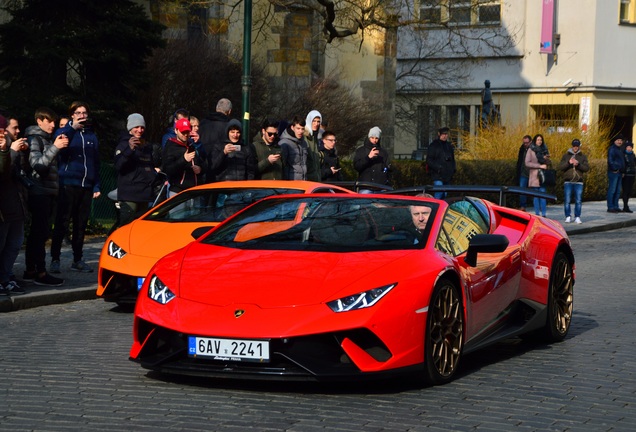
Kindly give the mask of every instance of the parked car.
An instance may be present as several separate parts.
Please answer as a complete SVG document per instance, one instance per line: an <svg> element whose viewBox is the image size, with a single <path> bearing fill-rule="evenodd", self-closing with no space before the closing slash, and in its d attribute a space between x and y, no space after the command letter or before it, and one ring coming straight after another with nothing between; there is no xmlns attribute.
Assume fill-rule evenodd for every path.
<svg viewBox="0 0 636 432"><path fill-rule="evenodd" d="M435 385L453 380L463 355L495 342L518 335L531 335L552 343L565 339L570 326L573 304L574 258L570 242L561 224L473 197L442 199L385 195L308 195L271 196L243 210L197 240L163 258L153 267L143 283L135 311L131 359L143 367L160 373L233 378L296 380L342 380L383 377L395 374L411 374ZM429 215L422 225L421 214Z"/></svg>
<svg viewBox="0 0 636 432"><path fill-rule="evenodd" d="M101 253L99 262L97 296L109 302L115 302L121 306L132 310L139 290L148 272L158 259L171 252L184 246L234 213L263 198L272 195L321 192L351 194L350 190L334 185L303 181L275 181L257 180L255 181L235 181L212 183L188 189L155 207L133 222L118 229L107 238Z"/></svg>

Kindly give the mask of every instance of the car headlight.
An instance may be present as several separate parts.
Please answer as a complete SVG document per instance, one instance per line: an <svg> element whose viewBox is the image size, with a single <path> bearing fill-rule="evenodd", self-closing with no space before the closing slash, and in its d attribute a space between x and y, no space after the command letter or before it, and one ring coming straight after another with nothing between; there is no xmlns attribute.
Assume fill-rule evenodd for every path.
<svg viewBox="0 0 636 432"><path fill-rule="evenodd" d="M170 301L175 298L175 294L154 274L151 278L148 289L148 296L153 300L161 304L166 304Z"/></svg>
<svg viewBox="0 0 636 432"><path fill-rule="evenodd" d="M331 301L326 304L335 312L342 312L361 309L373 306L394 287L398 284L396 283L377 288Z"/></svg>
<svg viewBox="0 0 636 432"><path fill-rule="evenodd" d="M124 257L127 253L126 251L111 240L108 244L108 255L116 259L120 259Z"/></svg>

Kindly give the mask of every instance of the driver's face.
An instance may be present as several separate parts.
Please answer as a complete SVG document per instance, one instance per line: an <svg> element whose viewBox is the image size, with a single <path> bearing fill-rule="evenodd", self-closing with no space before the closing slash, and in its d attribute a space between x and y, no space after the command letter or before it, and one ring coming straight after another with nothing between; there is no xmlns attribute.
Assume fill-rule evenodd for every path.
<svg viewBox="0 0 636 432"><path fill-rule="evenodd" d="M423 230L426 228L427 222L431 213L431 208L426 206L411 206L411 214L413 223L418 230Z"/></svg>

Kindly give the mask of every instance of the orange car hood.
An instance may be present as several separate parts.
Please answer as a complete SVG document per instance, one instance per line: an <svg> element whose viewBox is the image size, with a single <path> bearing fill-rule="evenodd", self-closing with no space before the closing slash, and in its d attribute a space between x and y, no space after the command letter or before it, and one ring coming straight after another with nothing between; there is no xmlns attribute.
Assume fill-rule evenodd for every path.
<svg viewBox="0 0 636 432"><path fill-rule="evenodd" d="M161 258L169 253L185 246L195 240L191 234L195 229L204 226L212 227L218 224L213 222L205 223L186 223L182 222L178 223L157 222L151 221L137 220L131 224L128 234L129 243L128 250L131 254L140 256Z"/></svg>
<svg viewBox="0 0 636 432"><path fill-rule="evenodd" d="M416 251L381 251L353 253L322 253L318 252L238 250L194 243L189 247L181 268L179 296L189 300L219 306L247 304L255 304L262 308L290 307L315 304L396 282L399 276L399 269L405 270L404 257L413 256ZM406 260L415 264L415 258Z"/></svg>

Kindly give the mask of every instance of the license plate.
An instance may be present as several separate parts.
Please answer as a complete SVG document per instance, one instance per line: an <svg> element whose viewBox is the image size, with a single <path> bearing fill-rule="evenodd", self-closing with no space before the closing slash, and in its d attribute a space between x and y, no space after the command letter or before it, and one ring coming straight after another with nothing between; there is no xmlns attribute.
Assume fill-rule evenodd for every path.
<svg viewBox="0 0 636 432"><path fill-rule="evenodd" d="M209 338L190 336L188 354L192 357L204 357L224 361L243 361L264 362L269 361L269 341L260 340L227 339Z"/></svg>

